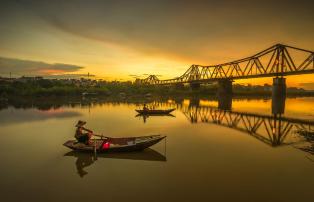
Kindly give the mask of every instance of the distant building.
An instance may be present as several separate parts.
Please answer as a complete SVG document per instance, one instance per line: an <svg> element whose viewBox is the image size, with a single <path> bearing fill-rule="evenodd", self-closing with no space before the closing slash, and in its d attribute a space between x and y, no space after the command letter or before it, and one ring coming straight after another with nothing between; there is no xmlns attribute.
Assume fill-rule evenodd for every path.
<svg viewBox="0 0 314 202"><path fill-rule="evenodd" d="M6 82L12 82L16 79L15 78L1 77L0 78L0 82L3 82L1 83Z"/></svg>
<svg viewBox="0 0 314 202"><path fill-rule="evenodd" d="M16 79L17 81L25 83L31 81L43 80L43 77L39 76L31 77L22 76L22 77Z"/></svg>

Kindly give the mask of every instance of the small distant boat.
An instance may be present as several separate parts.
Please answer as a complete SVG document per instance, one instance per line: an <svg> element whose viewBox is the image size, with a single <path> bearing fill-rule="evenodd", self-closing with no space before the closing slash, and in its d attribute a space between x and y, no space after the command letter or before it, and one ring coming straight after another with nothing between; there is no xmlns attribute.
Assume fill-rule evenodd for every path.
<svg viewBox="0 0 314 202"><path fill-rule="evenodd" d="M147 98L149 98L153 95L150 93L149 93L145 94L146 99Z"/></svg>
<svg viewBox="0 0 314 202"><path fill-rule="evenodd" d="M161 110L134 110L140 114L168 114L175 110L174 107L173 109Z"/></svg>
<svg viewBox="0 0 314 202"><path fill-rule="evenodd" d="M94 152L95 150L98 152L123 152L140 151L153 145L157 143L166 137L167 136L155 135L150 135L152 136L130 137L124 137L120 138L108 137L105 139L99 139L95 140L94 139L95 143L88 145L87 145L83 143L79 143L75 140L70 140L64 143L63 145L73 150L79 151Z"/></svg>
<svg viewBox="0 0 314 202"><path fill-rule="evenodd" d="M175 117L175 116L169 113L165 114L139 114L141 113L138 114L134 117L152 117L150 116L154 117L159 116L157 117L162 116L171 117Z"/></svg>

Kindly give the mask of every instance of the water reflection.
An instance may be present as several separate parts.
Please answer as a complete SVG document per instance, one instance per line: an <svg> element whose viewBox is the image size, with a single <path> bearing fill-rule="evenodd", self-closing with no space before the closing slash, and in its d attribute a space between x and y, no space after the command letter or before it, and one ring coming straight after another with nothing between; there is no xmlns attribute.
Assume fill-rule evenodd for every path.
<svg viewBox="0 0 314 202"><path fill-rule="evenodd" d="M262 142L270 146L275 147L287 145L293 145L293 147L307 153L307 154L314 155L314 120L290 118L284 117L281 110L280 113L269 115L264 115L256 113L251 113L228 110L224 110L216 107L208 106L200 106L198 102L186 102L189 104L183 104L171 102L155 102L151 104L160 107L172 107L174 106L183 113L188 120L193 124L202 123L214 124L225 127L231 128L249 135ZM311 157L306 157L312 161L313 161ZM271 112L274 112L273 107Z"/></svg>
<svg viewBox="0 0 314 202"><path fill-rule="evenodd" d="M11 124L28 122L41 120L41 121L55 118L59 119L63 119L81 116L81 113L74 111L58 109L41 110L35 109L29 109L21 111L22 110L17 110L13 108L9 108L8 110L0 110L0 125L7 125Z"/></svg>
<svg viewBox="0 0 314 202"><path fill-rule="evenodd" d="M298 134L304 138L305 138L305 139L308 144L300 145L296 146L295 148L296 148L307 153L311 155L314 155L314 132L312 132L300 130L299 132L298 130ZM314 162L311 157L310 159L308 156L308 158Z"/></svg>
<svg viewBox="0 0 314 202"><path fill-rule="evenodd" d="M145 114L138 114L134 117L138 117L143 119L143 123L147 123L146 122L149 117L170 117L175 118L175 116L171 114L149 114L151 115Z"/></svg>
<svg viewBox="0 0 314 202"><path fill-rule="evenodd" d="M121 98L109 97L111 98L105 97L90 98L72 97L52 97L48 98L42 97L29 98L21 97L15 97L11 98L5 102L0 102L0 110L6 109L10 107L17 109L27 109L34 108L42 111L46 111L54 109L58 109L64 107L76 108L79 107L87 108L92 107L95 105L111 104L113 106L122 104L126 105L131 104L143 103L143 101L138 99L124 100L119 99Z"/></svg>
<svg viewBox="0 0 314 202"><path fill-rule="evenodd" d="M179 111L181 111L192 124L201 123L206 123L219 125L225 127L231 128L235 130L243 132L266 144L274 147L298 143L305 141L309 142L304 136L300 135L299 131L304 131L310 134L314 129L314 120L309 120L290 118L285 117L281 114L264 115L256 113L251 113L228 110L222 110L215 107L194 105L190 101L189 105L167 102L154 102L153 105L160 107L171 107L175 106Z"/></svg>
<svg viewBox="0 0 314 202"><path fill-rule="evenodd" d="M96 160L96 156L91 153L74 153L73 151L68 153L67 153L63 156L73 156L77 158L75 162L76 167L77 171L77 173L81 178L88 174L88 172L84 170L84 168L89 166L93 164Z"/></svg>
<svg viewBox="0 0 314 202"><path fill-rule="evenodd" d="M107 189L106 198L110 201L125 201L142 196L143 201L158 192L157 201L203 201L208 198L219 200L227 193L238 201L249 201L259 196L259 201L266 201L270 198L286 201L311 201L311 188L314 184L313 162L314 158L310 152L313 147L310 135L295 132L299 129L310 131L313 127L310 122L314 117L314 98L286 99L285 115L271 115L271 101L266 99L234 99L230 110L220 110L218 100L204 99L191 101L187 98L174 100L152 100L148 103L160 103L160 108L170 108L168 103L176 107L175 117L148 117L144 125L141 117L135 117L135 109L142 105L143 100L129 100L125 101L105 99L90 100L72 99L64 99L59 101L34 100L31 104L8 103L3 105L10 108L0 111L0 125L3 141L0 151L1 162L6 162L1 171L2 175L0 186L5 194L14 189L18 194L8 196L18 202L22 198L32 202L34 198L42 201L48 198L53 201L60 201L60 195L64 198L73 198L73 192L76 201L97 200ZM137 155L128 153L118 154L97 154L97 160L94 154L71 152L64 157L65 153L71 151L62 145L65 141L73 138L73 124L79 119L86 120L95 132L102 131L109 136L121 137L155 133L164 133L168 135L166 156L153 155L145 156L145 152ZM76 112L81 115L62 118L56 114L49 116L54 118L28 122L29 116L39 116L28 114L36 111L40 113L67 112ZM8 116L18 116L26 121L20 124L1 125ZM260 194L260 190L267 188L270 184L281 189L269 189L266 195ZM163 144L152 147L163 154ZM95 187L92 192L81 191L85 187ZM41 186L49 181L50 190ZM182 190L189 190L188 194L182 196ZM230 202L231 197L222 199ZM15 114L5 114L13 110ZM50 175L40 175L44 171ZM21 153L28 158L21 158ZM244 190L251 190L241 195ZM47 107L41 107L44 102Z"/></svg>
<svg viewBox="0 0 314 202"><path fill-rule="evenodd" d="M228 99L222 100L201 100L196 98L190 99L178 99L171 100L165 100L146 102L148 104L154 106L154 108L175 108L183 114L192 124L203 123L213 124L234 129L234 130L239 131L251 136L260 141L270 146L275 147L286 145L298 144L297 148L303 151L313 150L313 141L304 136L299 131L314 132L314 119L291 118L285 116L281 113L271 113L268 115L252 112L247 112L247 107L256 108L256 106L249 106L250 102L244 102L246 106L244 107L245 111L237 111L231 108L235 104L231 104L232 100ZM41 116L35 115L35 117L57 117L78 116L79 114L71 112L57 113L59 108L64 106L72 108L81 107L81 108L108 105L106 106L130 105L133 111L136 107L136 105L140 105L144 101L139 99L129 100L122 100L118 98L100 98L94 99L68 98L44 100L40 99L18 99L10 100L1 105L4 108L11 106L15 108L36 108L48 112L45 114L41 114ZM152 115L136 115L136 117L142 117L144 124ZM298 106L297 111L306 112L305 106ZM24 112L14 117L21 117L21 119L30 120L23 117ZM212 106L205 103L218 103L218 106ZM175 116L169 115L162 116L166 118ZM309 102L313 102L310 98ZM269 102L265 99L265 103ZM3 119L2 123L6 122Z"/></svg>
<svg viewBox="0 0 314 202"><path fill-rule="evenodd" d="M76 159L75 163L77 171L77 173L81 178L88 174L88 172L84 169L89 166L96 162L99 158L116 159L134 160L151 161L155 161L166 162L167 160L166 156L152 149L148 148L140 152L134 152L106 153L97 153L97 154L85 152L71 151L63 155L66 156L75 157Z"/></svg>

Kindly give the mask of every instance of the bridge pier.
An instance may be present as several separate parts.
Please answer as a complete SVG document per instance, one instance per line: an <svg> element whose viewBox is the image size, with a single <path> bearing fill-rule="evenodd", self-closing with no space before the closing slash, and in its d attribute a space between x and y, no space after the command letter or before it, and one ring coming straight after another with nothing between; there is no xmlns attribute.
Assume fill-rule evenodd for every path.
<svg viewBox="0 0 314 202"><path fill-rule="evenodd" d="M191 89L194 90L199 90L200 88L200 83L198 82L191 82L190 85Z"/></svg>
<svg viewBox="0 0 314 202"><path fill-rule="evenodd" d="M218 109L223 110L231 110L232 108L232 95L225 95L227 96L222 96L218 97Z"/></svg>
<svg viewBox="0 0 314 202"><path fill-rule="evenodd" d="M200 99L196 98L192 98L191 100L190 98L190 102L189 106L192 107L199 107Z"/></svg>
<svg viewBox="0 0 314 202"><path fill-rule="evenodd" d="M218 88L217 95L219 99L219 97L223 97L229 95L233 96L232 95L232 80L226 79L222 79L218 81Z"/></svg>
<svg viewBox="0 0 314 202"><path fill-rule="evenodd" d="M232 80L226 79L222 79L218 81L218 89L217 93L218 101L218 108L222 110L231 110L232 106Z"/></svg>
<svg viewBox="0 0 314 202"><path fill-rule="evenodd" d="M232 80L228 79L222 79L218 81L218 88L217 92L218 102L218 109L225 110L231 110L232 104Z"/></svg>
<svg viewBox="0 0 314 202"><path fill-rule="evenodd" d="M275 114L283 114L285 109L286 90L286 78L280 77L275 77L277 78L273 78L272 95L272 113Z"/></svg>

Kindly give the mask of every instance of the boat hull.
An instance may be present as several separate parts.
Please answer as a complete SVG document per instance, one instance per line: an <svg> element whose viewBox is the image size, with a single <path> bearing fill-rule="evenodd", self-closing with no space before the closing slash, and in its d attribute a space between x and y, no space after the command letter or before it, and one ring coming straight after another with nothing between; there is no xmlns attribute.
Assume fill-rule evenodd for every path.
<svg viewBox="0 0 314 202"><path fill-rule="evenodd" d="M163 114L168 114L175 110L176 109L170 109L166 110L134 110L140 114L156 114L154 115Z"/></svg>
<svg viewBox="0 0 314 202"><path fill-rule="evenodd" d="M95 140L93 144L87 145L78 142L74 140L70 140L64 143L63 145L71 149L76 151L95 152L95 147L97 152L103 153L108 152L125 152L140 151L153 145L157 143L166 137L167 136L154 135L152 136L135 137L129 138L117 138L99 139Z"/></svg>

